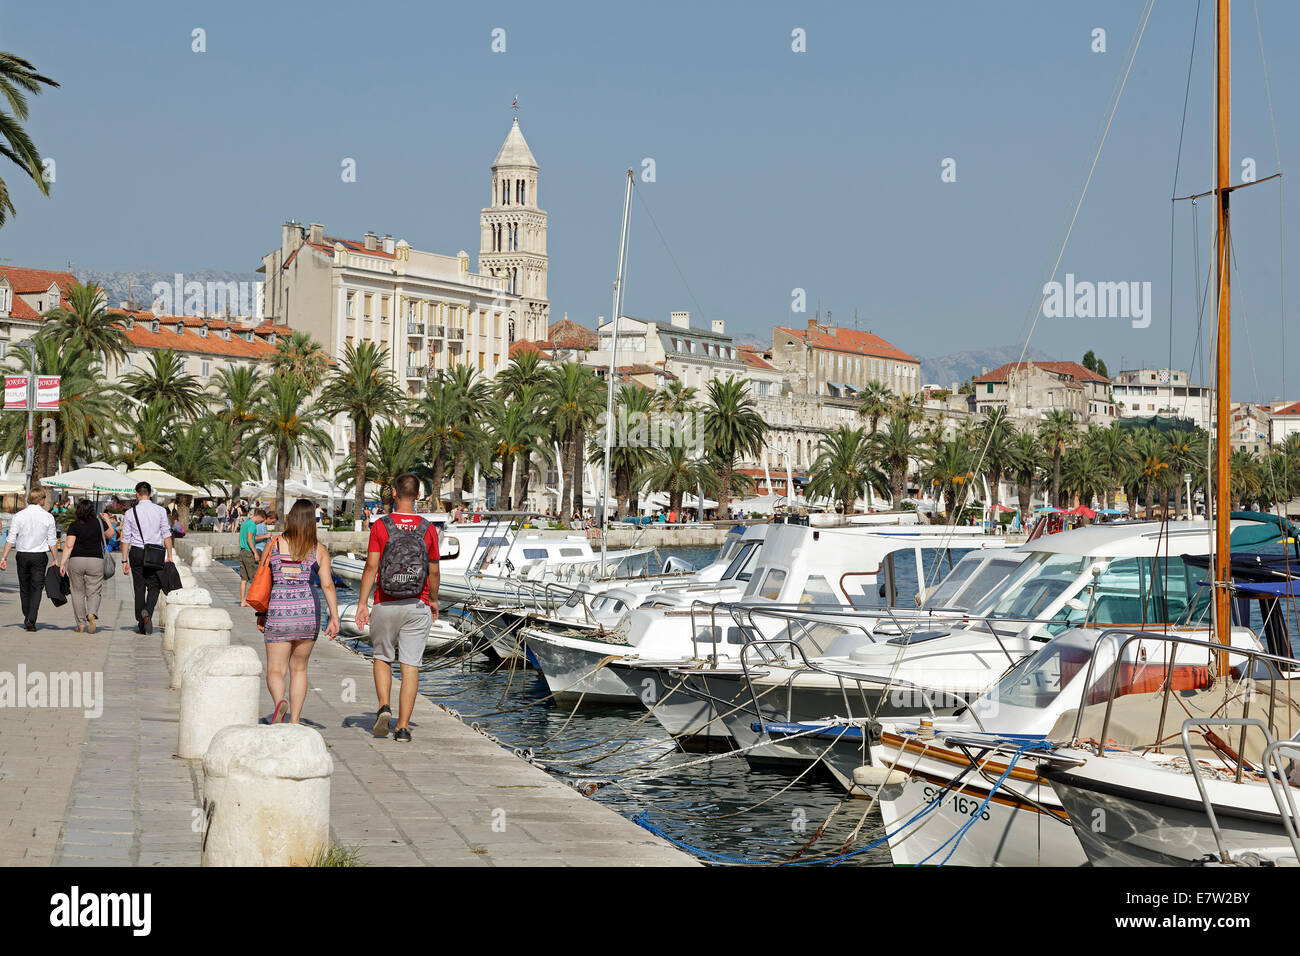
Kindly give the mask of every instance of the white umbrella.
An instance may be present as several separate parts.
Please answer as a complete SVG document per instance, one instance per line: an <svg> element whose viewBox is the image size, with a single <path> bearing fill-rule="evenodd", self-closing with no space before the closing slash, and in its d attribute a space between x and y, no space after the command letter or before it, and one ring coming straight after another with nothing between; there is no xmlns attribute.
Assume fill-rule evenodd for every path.
<svg viewBox="0 0 1300 956"><path fill-rule="evenodd" d="M741 500L735 504L742 512L749 513L772 514L777 502L786 502L785 496L771 495L760 495Z"/></svg>
<svg viewBox="0 0 1300 956"><path fill-rule="evenodd" d="M683 507L695 509L700 507L698 499L695 495L687 494L683 496ZM706 496L703 503L704 509L716 508L719 503L715 500L711 499Z"/></svg>
<svg viewBox="0 0 1300 956"><path fill-rule="evenodd" d="M137 468L125 473L114 473L96 481L93 486L93 490L122 494L133 492L137 484L142 481L148 482L156 493L198 495L202 493L200 489L168 473L159 464L152 462L145 462Z"/></svg>
<svg viewBox="0 0 1300 956"><path fill-rule="evenodd" d="M0 476L0 494L20 493L26 491L26 482L25 477L15 478L10 478L7 476Z"/></svg>
<svg viewBox="0 0 1300 956"><path fill-rule="evenodd" d="M120 478L123 473L105 462L93 462L82 468L43 478L41 482L44 486L68 490L89 492L95 490L97 483L101 481L112 481Z"/></svg>

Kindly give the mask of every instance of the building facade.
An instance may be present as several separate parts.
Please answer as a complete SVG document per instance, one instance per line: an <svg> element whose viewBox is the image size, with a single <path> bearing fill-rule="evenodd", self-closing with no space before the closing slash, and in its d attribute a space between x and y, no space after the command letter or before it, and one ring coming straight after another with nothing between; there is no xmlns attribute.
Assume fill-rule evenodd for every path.
<svg viewBox="0 0 1300 956"><path fill-rule="evenodd" d="M855 399L872 380L882 383L898 396L912 395L920 391L920 361L873 333L840 328L809 319L805 330L776 326L772 332L771 363L784 374L794 393Z"/></svg>
<svg viewBox="0 0 1300 956"><path fill-rule="evenodd" d="M1122 416L1144 418L1154 416L1174 417L1188 419L1201 428L1212 432L1214 428L1215 407L1213 391L1210 387L1191 384L1187 370L1163 369L1135 369L1121 371L1112 379L1115 402Z"/></svg>
<svg viewBox="0 0 1300 956"><path fill-rule="evenodd" d="M998 409L1005 409L1010 419L1025 422L1041 420L1050 411L1061 409L1071 412L1076 420L1087 424L1108 425L1116 419L1116 403L1111 399L1111 381L1075 362L1030 361L1009 363L975 377L973 381L973 401L975 414L979 415Z"/></svg>
<svg viewBox="0 0 1300 956"><path fill-rule="evenodd" d="M1234 451L1245 451L1253 453L1266 453L1272 443L1272 412L1268 406L1254 403L1236 403L1231 406L1229 414L1231 431L1230 448Z"/></svg>

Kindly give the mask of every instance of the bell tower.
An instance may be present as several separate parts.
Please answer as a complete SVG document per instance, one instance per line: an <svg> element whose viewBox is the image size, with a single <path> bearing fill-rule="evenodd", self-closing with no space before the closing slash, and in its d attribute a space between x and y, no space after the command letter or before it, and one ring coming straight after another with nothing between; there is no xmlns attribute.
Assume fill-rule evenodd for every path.
<svg viewBox="0 0 1300 956"><path fill-rule="evenodd" d="M492 181L491 204L481 210L481 240L478 267L480 273L503 277L506 281L506 290L522 299L523 315L516 320L510 340L545 340L549 322L549 302L547 298L547 213L539 207L537 163L520 129L516 108L514 121L491 167Z"/></svg>

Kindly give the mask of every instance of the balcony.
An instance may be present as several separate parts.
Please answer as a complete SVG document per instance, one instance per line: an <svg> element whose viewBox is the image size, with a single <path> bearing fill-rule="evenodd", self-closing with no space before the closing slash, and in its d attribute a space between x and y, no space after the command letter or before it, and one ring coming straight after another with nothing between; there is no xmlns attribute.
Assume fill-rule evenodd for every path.
<svg viewBox="0 0 1300 956"><path fill-rule="evenodd" d="M406 368L406 379L422 379L426 377L428 372L428 364L422 364L416 365L412 364L408 364Z"/></svg>
<svg viewBox="0 0 1300 956"><path fill-rule="evenodd" d="M445 326L441 325L433 325L431 328L431 335L436 338L444 338L446 334Z"/></svg>
<svg viewBox="0 0 1300 956"><path fill-rule="evenodd" d="M456 328L454 327L449 330L449 338L453 340L463 340L465 337L465 330L462 328Z"/></svg>
<svg viewBox="0 0 1300 956"><path fill-rule="evenodd" d="M423 322L412 320L407 320L407 334L413 336L424 336L426 333L426 327Z"/></svg>

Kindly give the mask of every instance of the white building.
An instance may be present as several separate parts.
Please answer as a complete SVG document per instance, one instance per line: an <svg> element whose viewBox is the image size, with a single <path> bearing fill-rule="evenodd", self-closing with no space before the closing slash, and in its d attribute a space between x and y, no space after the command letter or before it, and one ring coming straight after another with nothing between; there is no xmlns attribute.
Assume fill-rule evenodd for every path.
<svg viewBox="0 0 1300 956"><path fill-rule="evenodd" d="M1201 428L1212 432L1214 427L1214 396L1211 387L1191 384L1187 370L1161 369L1122 370L1112 380L1114 399L1122 417L1148 418L1154 416L1174 417L1188 419Z"/></svg>

